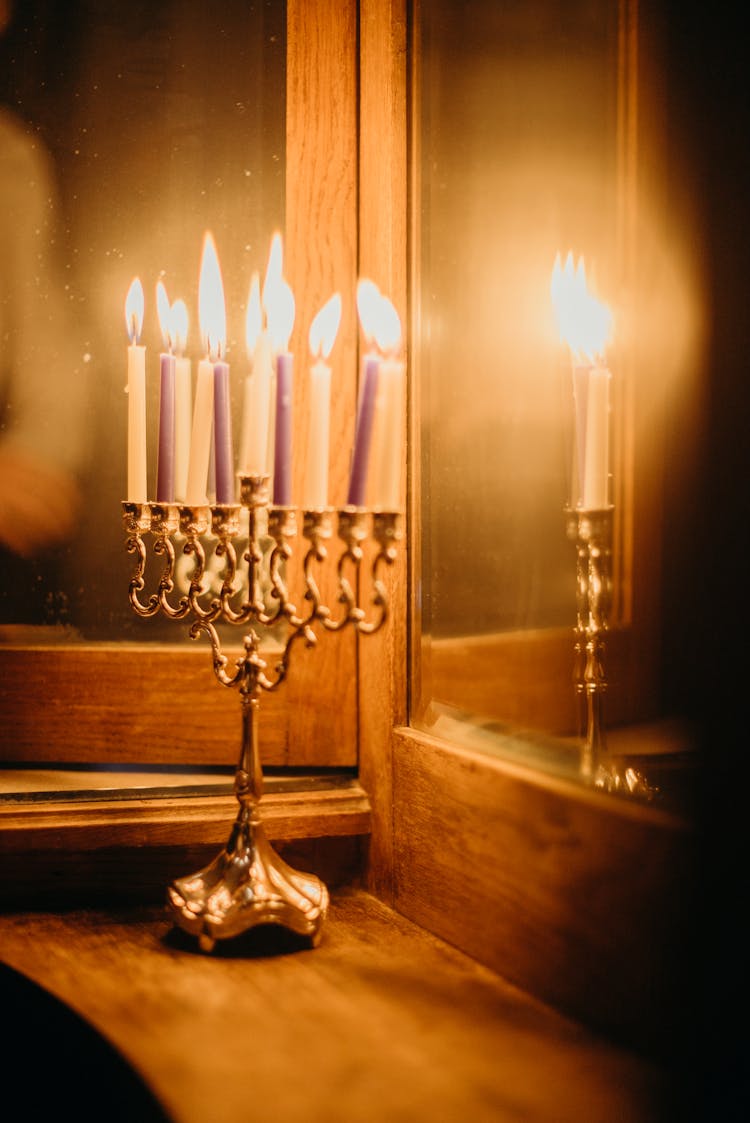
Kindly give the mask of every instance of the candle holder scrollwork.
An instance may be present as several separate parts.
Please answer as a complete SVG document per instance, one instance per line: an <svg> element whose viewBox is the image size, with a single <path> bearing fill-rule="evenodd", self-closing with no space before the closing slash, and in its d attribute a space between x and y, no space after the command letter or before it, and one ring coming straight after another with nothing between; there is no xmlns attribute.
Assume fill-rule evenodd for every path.
<svg viewBox="0 0 750 1123"><path fill-rule="evenodd" d="M607 689L604 661L611 606L612 579L611 566L613 516L614 508L610 506L602 509L570 509L566 511L568 536L576 548L577 608L574 650L574 672L576 692L581 702L585 730L581 756L580 773L585 783L598 789L648 801L652 801L658 792L639 771L611 753L608 746L604 716L604 699Z"/></svg>
<svg viewBox="0 0 750 1123"><path fill-rule="evenodd" d="M122 503L127 550L136 556L129 589L130 603L137 614L146 618L161 613L175 620L190 620L190 637L207 636L211 646L215 678L221 685L238 690L241 704L241 746L233 785L239 808L225 848L207 867L172 882L167 889L167 905L174 924L198 939L200 949L211 952L218 940L235 937L260 924L278 924L318 944L329 903L328 889L317 876L292 869L275 851L266 838L261 812L263 779L259 748L259 712L262 693L278 690L289 672L293 650L300 644L311 648L317 641L317 628L335 633L351 626L360 635L370 635L386 624L389 603L381 568L394 562L403 533L398 512L346 507L303 511L302 535L307 545L302 564L305 603L299 611L291 600L285 572L292 559L298 521L296 508L268 506L268 480L244 475L240 480L241 503L229 506L188 506ZM334 526L339 544L336 564L338 596L335 608L323 603L317 574L333 557ZM232 662L223 651L219 628L226 624L244 629L242 654ZM164 559L156 590L144 599L149 534L154 554ZM262 639L282 628L286 634L272 665L262 656ZM223 564L221 588L212 592L206 588L207 567L217 556ZM193 563L186 588L179 588L176 569L178 547ZM364 580L365 543L373 542L369 593L364 601L357 593ZM246 545L239 563L237 542L243 540L242 515L248 520ZM246 565L238 588L241 561Z"/></svg>

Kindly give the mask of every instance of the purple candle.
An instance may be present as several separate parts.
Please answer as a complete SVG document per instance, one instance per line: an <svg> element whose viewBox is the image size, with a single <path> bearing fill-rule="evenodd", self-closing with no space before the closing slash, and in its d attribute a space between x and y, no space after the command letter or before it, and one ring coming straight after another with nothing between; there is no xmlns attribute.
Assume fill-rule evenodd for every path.
<svg viewBox="0 0 750 1123"><path fill-rule="evenodd" d="M217 504L233 504L235 500L235 487L229 377L229 365L221 360L214 364L214 450Z"/></svg>
<svg viewBox="0 0 750 1123"><path fill-rule="evenodd" d="M379 374L380 362L378 356L371 354L365 357L362 390L360 396L347 502L348 505L361 506L365 505L368 466Z"/></svg>
<svg viewBox="0 0 750 1123"><path fill-rule="evenodd" d="M156 499L158 503L173 503L175 498L175 358L171 353L162 353L160 357L161 386L159 426L158 461Z"/></svg>
<svg viewBox="0 0 750 1123"><path fill-rule="evenodd" d="M276 403L273 488L273 503L277 506L285 506L291 504L292 472L292 414L293 392L293 355L289 353L280 353L276 360Z"/></svg>

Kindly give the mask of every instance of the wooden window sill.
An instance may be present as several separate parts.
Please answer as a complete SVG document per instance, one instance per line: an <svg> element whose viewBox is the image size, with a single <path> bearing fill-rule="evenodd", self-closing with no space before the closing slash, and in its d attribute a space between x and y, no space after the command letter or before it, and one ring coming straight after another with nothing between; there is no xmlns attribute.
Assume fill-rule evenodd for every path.
<svg viewBox="0 0 750 1123"><path fill-rule="evenodd" d="M197 785L188 796L181 792L136 796L130 788L115 798L89 791L84 800L0 800L0 891L6 904L29 907L75 901L159 900L172 878L202 867L225 846L239 805L230 789L222 794L203 793ZM311 783L306 787L299 781L267 779L261 809L267 838L286 847L303 867L316 868L327 881L337 884L360 873L362 840L370 833L370 801L356 779L340 777L335 781Z"/></svg>
<svg viewBox="0 0 750 1123"><path fill-rule="evenodd" d="M127 1118L168 1119L172 1123L243 1123L251 1115L292 1123L298 1120L471 1120L476 1123L522 1118L530 1123L610 1123L611 1119L685 1118L675 1107L669 1072L599 1038L536 1001L362 891L335 893L321 945L314 950L285 939L286 933L270 928L249 933L241 953L201 955L171 928L162 910L0 915L1 958L14 974L18 1014L6 1053L10 1071L30 1074L23 1084L27 1108L50 1095L79 1119L100 1118L100 1075L109 1104L114 1086ZM109 1065L88 1065L93 1049L80 1048L76 1014L114 1046L117 1055ZM50 994L65 1004L68 1026L44 1012ZM112 1078L118 1057L130 1071L131 1113L127 1114L128 1086ZM51 1078L40 1082L34 1066L41 1055L55 1068ZM75 1055L75 1063L64 1065L66 1041ZM89 1075L84 1082L74 1077L82 1062ZM145 1110L144 1098L152 1096L152 1110Z"/></svg>

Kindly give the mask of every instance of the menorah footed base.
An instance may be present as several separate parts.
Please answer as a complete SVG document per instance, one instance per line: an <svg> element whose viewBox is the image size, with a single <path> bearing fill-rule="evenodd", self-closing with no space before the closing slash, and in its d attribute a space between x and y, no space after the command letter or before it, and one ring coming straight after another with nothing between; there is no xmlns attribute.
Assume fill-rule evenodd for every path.
<svg viewBox="0 0 750 1123"><path fill-rule="evenodd" d="M318 946L329 903L327 887L314 875L294 870L284 862L267 841L263 826L243 808L236 821L226 848L204 869L174 881L167 890L168 908L176 925L198 939L200 950L212 952L217 941L238 936L260 925L278 925L310 940L313 947Z"/></svg>

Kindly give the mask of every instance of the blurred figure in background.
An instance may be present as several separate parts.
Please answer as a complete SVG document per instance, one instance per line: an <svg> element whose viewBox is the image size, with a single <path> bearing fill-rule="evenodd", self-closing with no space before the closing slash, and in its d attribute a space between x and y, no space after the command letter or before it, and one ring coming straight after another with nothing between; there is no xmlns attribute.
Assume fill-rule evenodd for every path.
<svg viewBox="0 0 750 1123"><path fill-rule="evenodd" d="M81 474L87 445L82 412L86 397L85 362L75 343L70 298L66 289L64 255L55 170L50 154L33 127L5 107L0 107L0 622L42 622L45 606L36 602L49 596L56 550L70 538L79 515ZM0 34L4 33L13 15L9 0L0 0Z"/></svg>

